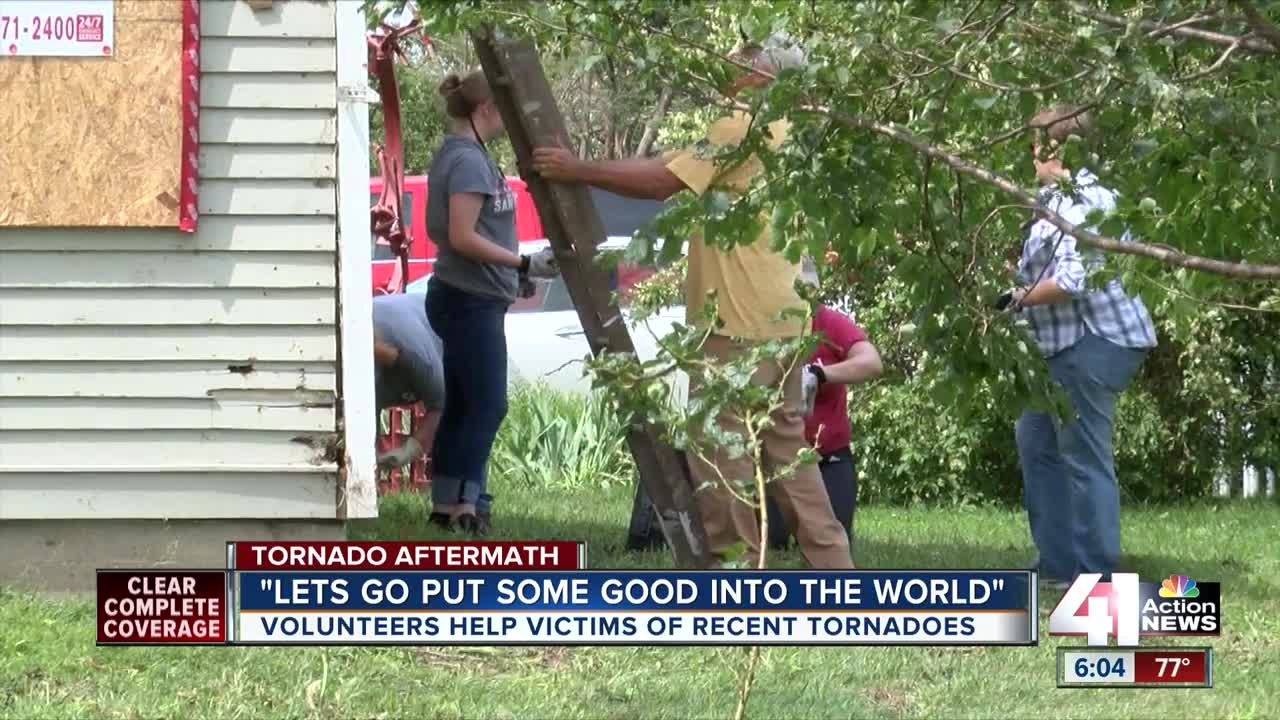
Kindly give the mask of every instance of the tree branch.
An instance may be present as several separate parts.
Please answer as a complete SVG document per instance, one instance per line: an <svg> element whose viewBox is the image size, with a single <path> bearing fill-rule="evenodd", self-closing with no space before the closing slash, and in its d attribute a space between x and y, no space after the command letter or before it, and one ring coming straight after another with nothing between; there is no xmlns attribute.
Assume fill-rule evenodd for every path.
<svg viewBox="0 0 1280 720"><path fill-rule="evenodd" d="M1018 10L1020 6L1018 2L1011 2L1005 8L993 21L990 25L984 32L979 41L986 42L1003 24L1005 20Z"/></svg>
<svg viewBox="0 0 1280 720"><path fill-rule="evenodd" d="M1171 287L1161 283L1149 274L1142 273L1143 278L1148 282L1171 294L1177 295L1202 305L1218 307L1231 310L1267 314L1280 313L1280 310L1223 302L1202 298L1179 289Z"/></svg>
<svg viewBox="0 0 1280 720"><path fill-rule="evenodd" d="M1261 36L1274 47L1275 51L1280 52L1280 27L1268 19L1248 0L1232 0L1232 4L1239 8L1245 16L1248 23L1255 33Z"/></svg>
<svg viewBox="0 0 1280 720"><path fill-rule="evenodd" d="M981 21L970 24L971 19L981 7L984 1L977 0L970 8L960 22L960 26L942 38L941 44L945 45L952 39L961 33L965 32L977 25L981 24Z"/></svg>
<svg viewBox="0 0 1280 720"><path fill-rule="evenodd" d="M1252 38L1239 36L1175 24L1166 26L1150 20L1134 20L1133 23L1143 30L1152 31L1162 31L1167 30L1169 34L1181 37L1192 38L1226 46L1239 43L1242 49L1252 52L1275 55L1280 54L1280 49L1266 42ZM1074 1L1071 5L1072 10L1079 14L1105 24L1120 28L1127 27L1131 21L1125 18L1094 10Z"/></svg>
<svg viewBox="0 0 1280 720"><path fill-rule="evenodd" d="M986 87L996 90L1008 92L1035 93L1045 92L1063 86L1087 76L1096 69L1092 66L1087 67L1083 70L1066 78L1039 85L1025 86L1014 86L987 80L958 69L954 62L941 63L933 60L917 51L911 51L908 55L916 59L930 64L937 69L942 69L953 75Z"/></svg>
<svg viewBox="0 0 1280 720"><path fill-rule="evenodd" d="M1092 67L1086 69L1066 78L1040 85L1026 86L1014 86L985 80L981 78L961 72L952 67L948 67L949 72L983 86L993 89L1008 92L1031 93L1041 93L1049 91L1083 78L1095 71Z"/></svg>
<svg viewBox="0 0 1280 720"><path fill-rule="evenodd" d="M1204 70L1194 73L1179 78L1175 78L1175 82L1187 82L1205 77L1219 70L1241 45L1238 42L1229 46L1219 57L1214 63Z"/></svg>
<svg viewBox="0 0 1280 720"><path fill-rule="evenodd" d="M1147 37L1151 39L1156 39L1172 32L1180 28L1196 24L1217 18L1217 14L1206 14L1204 15L1196 15L1178 22L1158 28L1149 32Z"/></svg>
<svg viewBox="0 0 1280 720"><path fill-rule="evenodd" d="M1151 258L1170 265L1248 280L1280 280L1280 265L1228 261L1186 254L1171 248L1130 241L1124 241L1101 235L1071 223L1052 210L1043 207L1042 216L1056 227L1076 238L1079 242L1110 252ZM905 129L843 112L815 105L803 105L797 110L831 118L844 125L870 131L911 147L917 152L943 162L959 172L982 181L1004 192L1026 205L1038 205L1034 196L1004 177L975 165L951 152L922 140Z"/></svg>
<svg viewBox="0 0 1280 720"><path fill-rule="evenodd" d="M1045 122L1039 123L1028 123L993 138L981 144L964 149L958 154L969 155L984 150L1019 136L1029 130L1038 129L1046 127ZM1099 102L1095 101L1080 106L1070 113L1056 118L1053 122L1061 122L1092 110L1099 106Z"/></svg>
<svg viewBox="0 0 1280 720"><path fill-rule="evenodd" d="M1042 207L1041 215L1056 227L1073 236L1080 242L1110 252L1145 257L1170 265L1246 280L1280 280L1280 265L1229 261L1187 254L1170 247L1115 239L1074 225L1052 210ZM796 110L826 117L847 126L870 131L912 148L917 152L940 161L957 171L995 187L1025 205L1039 206L1035 197L1005 177L973 164L953 152L924 141L905 129L860 116L812 104L801 104ZM1243 49L1271 54L1280 54L1268 45L1251 39L1185 27L1170 31L1176 35L1197 38L1230 46L1238 41ZM640 23L651 31L669 38L682 45L710 55L737 67L758 72L774 80L773 74L756 70L733 58L728 58L707 45L682 37L645 23ZM1118 27L1128 27L1128 21L1072 3L1072 7L1081 14ZM1150 30L1164 27L1151 21L1138 21L1140 27ZM727 106L751 112L750 106L730 101ZM1007 134L1010 138L1029 128L1025 127Z"/></svg>

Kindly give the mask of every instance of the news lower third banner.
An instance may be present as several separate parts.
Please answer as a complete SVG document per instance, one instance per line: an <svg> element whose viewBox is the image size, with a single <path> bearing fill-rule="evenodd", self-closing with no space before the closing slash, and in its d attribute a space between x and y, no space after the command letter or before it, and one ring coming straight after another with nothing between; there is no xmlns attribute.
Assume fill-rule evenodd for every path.
<svg viewBox="0 0 1280 720"><path fill-rule="evenodd" d="M682 645L781 644L1030 644L1034 639L1027 573L975 572L900 572L708 571L624 572L590 570L570 572L482 573L380 573L238 572L238 641L257 644L567 644Z"/></svg>
<svg viewBox="0 0 1280 720"><path fill-rule="evenodd" d="M228 568L214 571L99 571L99 644L378 645L1030 645L1038 643L1035 575L1026 571L784 571L622 571L585 569L583 547L572 543L438 543L363 543L357 552L347 543L247 543L228 548Z"/></svg>

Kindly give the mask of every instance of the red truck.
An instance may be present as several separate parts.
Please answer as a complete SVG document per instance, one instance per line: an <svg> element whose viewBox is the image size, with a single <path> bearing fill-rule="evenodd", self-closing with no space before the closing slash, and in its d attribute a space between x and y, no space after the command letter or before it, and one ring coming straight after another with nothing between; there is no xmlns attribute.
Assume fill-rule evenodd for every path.
<svg viewBox="0 0 1280 720"><path fill-rule="evenodd" d="M411 241L408 274L405 280L406 286L430 274L437 252L436 244L429 238L426 229L425 208L427 200L427 176L404 177L401 210ZM536 207L524 181L517 177L508 177L507 181L516 197L516 229L518 241L522 243L546 239ZM385 292L394 272L397 261L389 245L375 241L372 251L372 287L375 294ZM376 203L381 193L383 184L381 178L374 177L370 182L371 204Z"/></svg>

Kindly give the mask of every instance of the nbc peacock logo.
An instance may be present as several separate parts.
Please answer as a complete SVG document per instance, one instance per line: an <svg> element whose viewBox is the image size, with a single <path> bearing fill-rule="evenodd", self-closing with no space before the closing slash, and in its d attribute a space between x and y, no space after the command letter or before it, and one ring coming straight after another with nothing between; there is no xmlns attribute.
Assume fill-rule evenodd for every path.
<svg viewBox="0 0 1280 720"><path fill-rule="evenodd" d="M1159 596L1167 598L1194 598L1199 597L1200 591L1195 581L1186 575L1172 575L1163 581L1159 590Z"/></svg>

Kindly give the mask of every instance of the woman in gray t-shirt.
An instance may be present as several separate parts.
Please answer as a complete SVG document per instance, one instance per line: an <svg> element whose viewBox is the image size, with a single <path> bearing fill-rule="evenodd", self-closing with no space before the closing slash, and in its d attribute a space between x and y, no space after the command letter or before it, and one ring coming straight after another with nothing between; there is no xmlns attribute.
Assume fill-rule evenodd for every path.
<svg viewBox="0 0 1280 720"><path fill-rule="evenodd" d="M484 75L477 70L462 78L451 73L438 88L445 100L450 128L428 171L427 231L439 250L426 298L427 315L433 328L442 341L446 404L434 442L432 474L432 523L480 534L488 529L490 513L486 468L492 445L507 410L507 354L504 325L506 312L523 278L553 277L559 272L549 251L525 258L519 254L515 228L515 198L500 168L489 156L484 143L504 132L503 123Z"/></svg>

